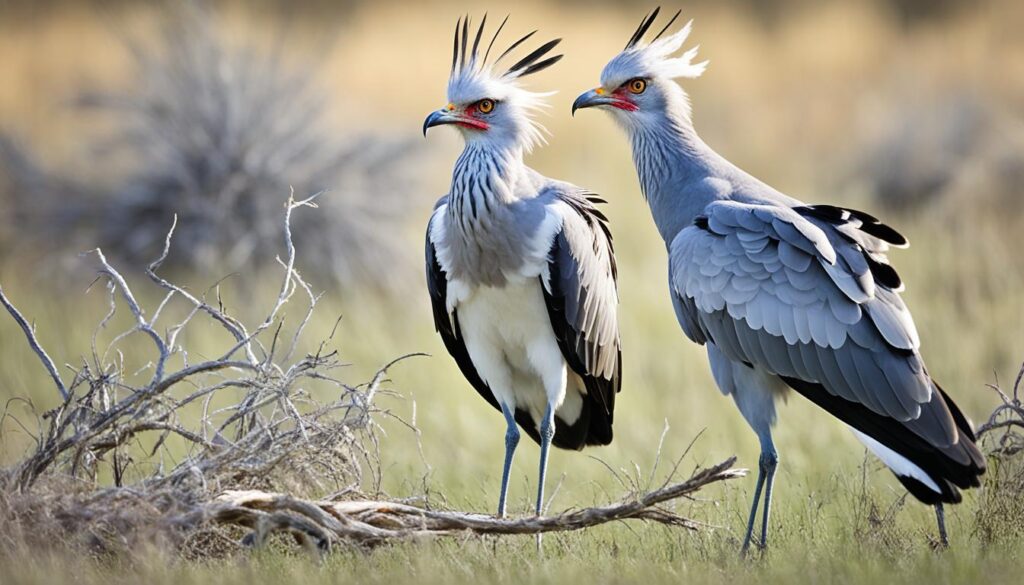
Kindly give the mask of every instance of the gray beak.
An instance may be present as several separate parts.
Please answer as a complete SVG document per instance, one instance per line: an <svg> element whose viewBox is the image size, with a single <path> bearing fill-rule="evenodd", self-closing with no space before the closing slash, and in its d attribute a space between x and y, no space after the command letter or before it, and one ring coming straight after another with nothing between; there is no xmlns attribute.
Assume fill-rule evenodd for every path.
<svg viewBox="0 0 1024 585"><path fill-rule="evenodd" d="M574 115L576 110L586 108L605 105L612 105L616 102L615 98L605 93L603 89L599 89L590 90L580 95L574 102L572 108L572 114Z"/></svg>
<svg viewBox="0 0 1024 585"><path fill-rule="evenodd" d="M445 109L442 109L431 113L426 119L423 126L423 133L425 137L428 129L435 126L457 123L460 119L460 117Z"/></svg>

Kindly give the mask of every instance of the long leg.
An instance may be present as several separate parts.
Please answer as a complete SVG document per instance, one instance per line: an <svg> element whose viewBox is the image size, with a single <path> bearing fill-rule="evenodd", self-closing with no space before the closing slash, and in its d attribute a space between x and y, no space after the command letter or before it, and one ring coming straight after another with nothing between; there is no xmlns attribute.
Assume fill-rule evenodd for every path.
<svg viewBox="0 0 1024 585"><path fill-rule="evenodd" d="M945 523L944 510L942 502L935 504L935 509L941 546L944 548L948 548L949 544Z"/></svg>
<svg viewBox="0 0 1024 585"><path fill-rule="evenodd" d="M744 540L741 550L741 554L746 554L753 539L753 531L761 496L763 491L765 500L762 515L761 539L758 545L763 550L767 545L768 526L770 517L771 499L775 473L777 468L778 456L769 431L758 432L761 444L761 453L759 458L758 477Z"/></svg>
<svg viewBox="0 0 1024 585"><path fill-rule="evenodd" d="M750 512L745 537L741 549L741 554L745 555L749 548L752 539L753 531L765 477L763 468L759 465L758 473L755 490Z"/></svg>
<svg viewBox="0 0 1024 585"><path fill-rule="evenodd" d="M500 518L505 516L506 510L507 493L510 476L511 467L515 451L520 439L520 432L515 420L513 410L502 403L501 408L507 424L507 429L505 437L505 455L497 516Z"/></svg>
<svg viewBox="0 0 1024 585"><path fill-rule="evenodd" d="M546 477L549 448L555 432L554 411L553 405L549 403L545 413L544 418L541 423L540 431L541 445L538 484L538 493L535 511L537 516L540 516L543 510L545 481ZM537 546L540 547L541 541L541 535L537 534Z"/></svg>
<svg viewBox="0 0 1024 585"><path fill-rule="evenodd" d="M775 451L774 446L770 446L770 451L763 451L759 459L759 467L765 474L765 488L760 547L763 551L768 545L768 529L772 500L772 492L775 475L778 463L778 456Z"/></svg>

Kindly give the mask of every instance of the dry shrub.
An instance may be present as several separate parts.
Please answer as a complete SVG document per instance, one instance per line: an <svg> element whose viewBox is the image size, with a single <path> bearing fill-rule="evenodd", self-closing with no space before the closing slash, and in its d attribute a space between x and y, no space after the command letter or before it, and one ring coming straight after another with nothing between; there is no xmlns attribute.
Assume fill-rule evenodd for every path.
<svg viewBox="0 0 1024 585"><path fill-rule="evenodd" d="M274 257L281 193L330 191L320 213L296 220L296 238L312 271L332 277L340 287L372 286L386 291L419 274L400 248L410 197L417 192L412 181L421 169L409 139L340 128L328 121L331 95L318 81L314 57L300 57L290 51L283 30L271 41L230 42L216 11L208 2L170 2L157 9L157 29L150 39L123 38L135 64L129 81L117 91L84 91L70 101L84 115L98 116L113 128L83 136L84 172L70 173L44 168L28 148L10 136L0 136L0 185L11 195L5 205L17 232L5 239L26 248L58 246L76 252L98 244L116 261L142 267L159 251L163 234L174 215L181 219L176 253L166 267L197 268L208 274L241 269L251 275L253 263Z"/></svg>
<svg viewBox="0 0 1024 585"><path fill-rule="evenodd" d="M1024 536L1024 405L1021 398L1021 386L1024 381L1024 367L1023 365L1013 385L1012 394L1007 394L997 384L990 387L1001 397L1001 403L978 431L979 438L988 454L989 467L985 479L984 489L980 492L979 504L975 522L975 533L985 542L1012 542Z"/></svg>
<svg viewBox="0 0 1024 585"><path fill-rule="evenodd" d="M80 547L102 556L141 550L150 544L184 546L196 554L196 538L223 543L232 539L212 532L196 509L224 490L270 489L306 496L341 498L380 488L374 416L386 416L374 406L389 363L367 384L348 385L335 376L342 365L327 338L310 353L299 353L309 342L302 337L320 299L296 270L290 218L294 209L313 205L312 198L301 201L288 200L285 216L286 252L279 261L285 272L279 294L263 320L250 328L223 310L217 302L198 297L163 278L158 271L169 253L174 229L167 235L162 256L148 267L149 280L165 294L158 307L143 309L129 284L98 249L93 251L110 296L110 309L99 325L91 349L67 384L25 320L0 290L0 299L21 326L63 399L58 407L41 415L35 448L24 459L0 473L0 553L63 546ZM203 321L212 322L228 333L218 356L197 361L184 343L185 331ZM104 347L99 334L126 313L131 324ZM284 311L297 295L306 301L297 310L302 319L289 330L282 326ZM150 345L150 355L138 354L136 344ZM180 521L191 513L194 522Z"/></svg>
<svg viewBox="0 0 1024 585"><path fill-rule="evenodd" d="M980 207L986 210L1002 210L1017 203L1024 185L1024 126L1014 114L985 97L969 91L937 92L935 97L921 98L897 87L894 98L880 108L868 123L868 138L859 164L853 165L857 178L867 183L868 189L879 204L900 210L917 210L942 204L952 216L965 209Z"/></svg>
<svg viewBox="0 0 1024 585"><path fill-rule="evenodd" d="M890 492L879 493L869 487L869 478L873 473L885 470L885 466L866 450L865 455L860 467L861 477L859 489L850 494L851 525L855 541L872 546L872 550L889 558L895 559L910 553L917 540L898 518L906 509L907 493L903 492L896 495Z"/></svg>

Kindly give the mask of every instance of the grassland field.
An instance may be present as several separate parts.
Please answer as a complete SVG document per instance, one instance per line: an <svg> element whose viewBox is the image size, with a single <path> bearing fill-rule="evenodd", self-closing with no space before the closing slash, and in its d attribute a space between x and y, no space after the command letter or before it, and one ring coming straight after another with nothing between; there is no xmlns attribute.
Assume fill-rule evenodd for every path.
<svg viewBox="0 0 1024 585"><path fill-rule="evenodd" d="M952 19L903 29L871 2L807 3L770 28L746 14L743 2L682 6L696 21L692 41L712 63L704 78L687 82L697 128L715 149L779 189L807 201L850 206L878 214L908 237L912 246L890 256L908 286L904 296L915 316L929 370L977 424L999 401L987 384L1010 384L1024 358L1024 192L1009 200L988 198L965 178L932 202L901 211L888 208L854 164L880 132L933 96L966 91L981 96L1007 133L1021 132L1024 109L1024 12L1015 2L987 2ZM302 555L268 551L240 559L188 562L155 552L119 562L43 552L0 557L0 583L26 583L432 583L880 583L1016 583L1024 569L1024 540L1018 537L983 539L977 525L978 490L947 511L952 547L938 554L931 548L935 519L837 422L794 393L781 408L775 438L782 462L776 483L771 549L762 558L743 561L737 555L754 482L752 476L708 489L698 500L677 503L677 511L709 525L698 533L643 524L613 524L580 533L548 536L539 556L531 538L472 539L400 544L365 553L342 551L318 566ZM713 384L702 349L684 338L674 318L666 289L666 257L638 188L626 142L608 118L590 111L568 116L575 95L596 84L601 65L620 48L646 7L529 2L515 4L510 25L564 37L564 62L529 82L532 88L559 90L542 120L551 132L549 143L528 158L537 170L590 188L607 198L619 262L625 380L616 411L615 442L606 449L552 453L549 490L558 484L551 511L612 501L625 492L608 467L647 482L662 433L666 433L656 484L689 445L680 473L736 455L740 467L757 467L757 441L731 402ZM345 379L364 382L383 363L405 353L428 352L393 368L383 405L415 423L420 437L397 424L384 423L382 490L397 498L429 492L433 502L460 509L490 511L496 506L503 443L502 418L471 390L433 331L426 292L415 274L406 290L341 294L328 290L307 340L324 339L342 314L334 344L349 364ZM359 4L338 23L302 22L311 33L296 35L295 54L308 56L316 44L301 39L338 35L316 60L337 101L334 121L343 131L370 130L410 136L420 133L423 116L444 104L450 27L467 6L455 2L411 4ZM48 165L74 164L78 136L98 123L69 113L60 100L80 83L121 84L127 56L93 7L73 5L24 22L0 19L0 125L39 145ZM58 364L78 362L108 305L89 275L59 285L15 256L0 254L0 284L36 326ZM25 397L41 412L58 398L14 322L0 316L0 402L22 421L33 420ZM419 146L431 160L420 193L409 193L409 205L408 254L421 255L421 231L436 196L444 193L460 143L454 133L437 132ZM511 514L529 514L535 491L538 446L524 441L514 463L510 492ZM226 306L253 321L278 292L270 270L264 283L249 288L224 285ZM237 2L223 7L228 33L256 39L274 27L274 17ZM0 424L0 461L10 463L32 444L11 418ZM196 355L215 352L225 341L212 329L197 328L186 341ZM148 27L152 17L145 7L129 6L114 20L121 26ZM160 301L141 273L127 274L147 306ZM211 284L207 276L183 274L178 280L198 289ZM471 11L503 13L509 6L481 1ZM140 343L122 347L129 358L146 359Z"/></svg>

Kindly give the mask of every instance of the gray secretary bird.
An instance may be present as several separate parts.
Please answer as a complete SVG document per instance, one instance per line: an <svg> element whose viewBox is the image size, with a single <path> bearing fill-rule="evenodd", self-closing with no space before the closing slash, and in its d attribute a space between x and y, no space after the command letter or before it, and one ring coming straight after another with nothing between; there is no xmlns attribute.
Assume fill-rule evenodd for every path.
<svg viewBox="0 0 1024 585"><path fill-rule="evenodd" d="M541 140L541 129L530 117L545 95L524 91L517 80L555 64L562 55L546 57L560 40L549 41L502 72L494 70L497 63L534 34L521 38L489 65L486 58L505 22L499 27L482 58L478 56L486 15L467 54L469 17L456 26L452 68L447 90L449 105L428 115L423 130L442 124L456 125L466 142L454 168L449 194L438 201L428 225L426 244L426 272L436 328L467 380L491 405L502 412L507 424L506 449L497 515L504 516L511 461L520 436L517 424L541 446L536 513L541 514L549 445L569 449L611 443L614 397L620 389L621 356L617 319L616 265L606 217L595 207L601 200L577 187L541 176L523 163L524 154Z"/></svg>
<svg viewBox="0 0 1024 585"><path fill-rule="evenodd" d="M986 467L970 423L925 368L915 325L899 294L904 286L885 256L890 246L906 247L905 238L867 213L826 205L807 205L773 189L725 160L699 138L692 125L687 96L673 78L698 78L707 62L693 63L696 47L676 57L692 25L661 39L676 17L648 44L641 41L657 16L657 9L642 21L625 48L603 68L600 87L580 95L572 109L599 106L608 110L628 134L642 190L669 253L670 292L679 323L688 338L706 347L713 377L723 393L732 396L740 412L758 436L761 446L758 478L742 550L749 548L762 489L764 493L760 547L766 546L772 487L778 459L770 431L776 419L775 401L791 388L848 425L862 442L890 468L912 495L935 506L941 541L947 543L942 505L961 501L959 489L977 486Z"/></svg>

